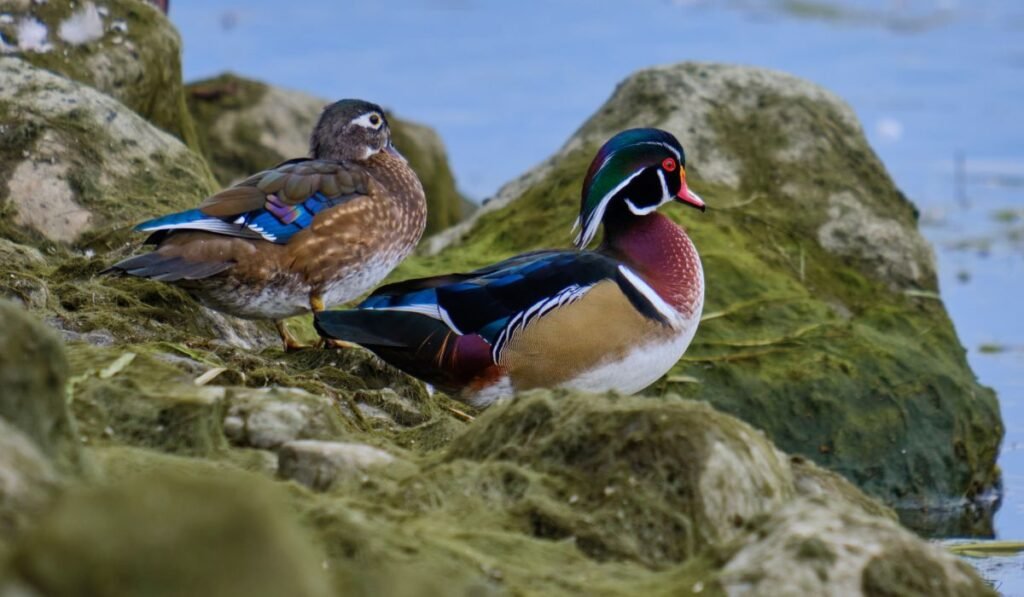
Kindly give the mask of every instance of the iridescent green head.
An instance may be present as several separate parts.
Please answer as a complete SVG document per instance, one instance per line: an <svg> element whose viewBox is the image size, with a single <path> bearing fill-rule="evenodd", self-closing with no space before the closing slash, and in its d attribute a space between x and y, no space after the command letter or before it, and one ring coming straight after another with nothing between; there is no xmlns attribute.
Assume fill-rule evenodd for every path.
<svg viewBox="0 0 1024 597"><path fill-rule="evenodd" d="M574 243L580 248L586 247L594 237L611 204L619 201L634 215L641 216L649 214L665 203L676 200L704 210L704 202L686 186L685 152L676 138L666 131L652 128L625 130L608 140L597 153L584 180L580 213L577 223L581 230Z"/></svg>

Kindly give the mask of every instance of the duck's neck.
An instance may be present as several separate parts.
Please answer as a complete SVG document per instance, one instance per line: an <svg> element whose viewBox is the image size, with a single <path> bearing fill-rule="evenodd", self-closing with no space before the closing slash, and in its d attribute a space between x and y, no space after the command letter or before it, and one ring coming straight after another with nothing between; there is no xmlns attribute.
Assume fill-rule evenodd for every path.
<svg viewBox="0 0 1024 597"><path fill-rule="evenodd" d="M385 152L380 151L361 163L367 169L376 181L382 184L391 200L395 201L399 209L400 219L391 224L398 227L397 231L403 238L412 239L413 245L418 241L425 227L427 214L425 194L420 180L405 160Z"/></svg>
<svg viewBox="0 0 1024 597"><path fill-rule="evenodd" d="M605 216L605 238L600 250L613 256L624 262L640 275L661 297L686 318L693 317L702 306L704 289L702 265L695 247L683 229L664 216L656 212L643 216L635 216L624 207Z"/></svg>

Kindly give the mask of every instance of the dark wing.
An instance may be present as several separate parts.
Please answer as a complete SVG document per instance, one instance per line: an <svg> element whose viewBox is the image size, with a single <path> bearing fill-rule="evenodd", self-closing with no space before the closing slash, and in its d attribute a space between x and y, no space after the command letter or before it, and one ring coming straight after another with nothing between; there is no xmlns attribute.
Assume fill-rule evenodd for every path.
<svg viewBox="0 0 1024 597"><path fill-rule="evenodd" d="M139 224L135 229L154 233L147 242L158 243L172 230L197 230L244 238L262 239L279 244L286 244L293 235L310 226L319 212L368 194L370 178L361 168L342 162L304 158L287 161L271 169L259 173L206 199L198 208L164 216Z"/></svg>
<svg viewBox="0 0 1024 597"><path fill-rule="evenodd" d="M667 322L664 316L621 270L624 266L612 258L596 252L564 251L541 251L518 256L488 267L465 274L452 274L397 283L380 288L358 306L359 310L416 313L441 321L458 335L477 334L493 345L507 326L522 325L556 307L578 298L598 282L608 279L615 281L641 314L661 322Z"/></svg>

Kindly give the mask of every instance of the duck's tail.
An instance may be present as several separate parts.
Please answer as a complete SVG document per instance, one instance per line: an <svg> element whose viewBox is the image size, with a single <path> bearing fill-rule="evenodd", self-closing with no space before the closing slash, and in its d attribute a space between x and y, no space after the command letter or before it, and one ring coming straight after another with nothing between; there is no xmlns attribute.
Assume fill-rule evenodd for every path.
<svg viewBox="0 0 1024 597"><path fill-rule="evenodd" d="M419 313L391 310L355 309L316 313L314 324L321 336L356 343L370 350L392 365L449 393L456 393L493 365L489 344L477 334L459 335L441 321Z"/></svg>

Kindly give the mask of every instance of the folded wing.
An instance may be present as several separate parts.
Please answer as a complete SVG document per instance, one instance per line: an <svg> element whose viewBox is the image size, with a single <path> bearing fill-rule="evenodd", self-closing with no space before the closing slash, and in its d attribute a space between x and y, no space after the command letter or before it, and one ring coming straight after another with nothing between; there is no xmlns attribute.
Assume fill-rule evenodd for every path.
<svg viewBox="0 0 1024 597"><path fill-rule="evenodd" d="M369 182L368 176L361 170L345 163L326 160L298 159L289 161L255 175L206 199L198 208L156 218L138 225L136 230L153 232L146 242L157 245L172 231L183 230L203 231L228 236L264 240L278 244L286 244L298 232L310 226L318 213L367 194Z"/></svg>

